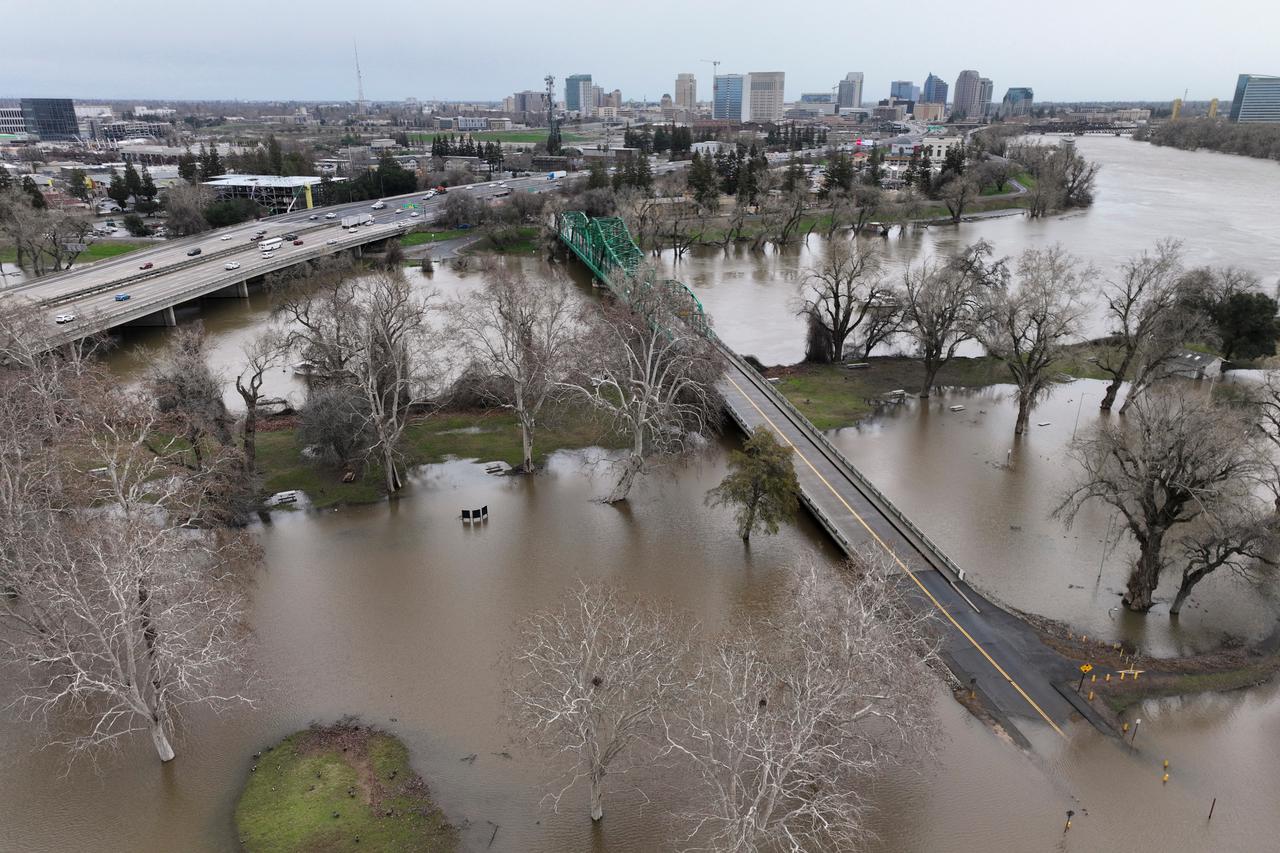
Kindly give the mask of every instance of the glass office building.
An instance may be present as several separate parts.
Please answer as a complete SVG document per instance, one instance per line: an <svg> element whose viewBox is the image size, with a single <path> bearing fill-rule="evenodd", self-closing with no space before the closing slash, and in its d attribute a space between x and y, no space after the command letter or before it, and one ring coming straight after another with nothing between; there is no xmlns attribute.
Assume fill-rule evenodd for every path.
<svg viewBox="0 0 1280 853"><path fill-rule="evenodd" d="M1280 122L1280 76L1249 74L1241 74L1238 79L1229 117L1232 122Z"/></svg>
<svg viewBox="0 0 1280 853"><path fill-rule="evenodd" d="M28 133L38 135L42 141L76 141L80 138L79 127L72 99L28 98L20 101L22 111Z"/></svg>

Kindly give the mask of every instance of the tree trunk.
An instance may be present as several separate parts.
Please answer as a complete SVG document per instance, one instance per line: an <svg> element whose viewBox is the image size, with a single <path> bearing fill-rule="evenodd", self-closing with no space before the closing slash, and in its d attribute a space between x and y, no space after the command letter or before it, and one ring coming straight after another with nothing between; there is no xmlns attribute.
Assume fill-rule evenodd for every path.
<svg viewBox="0 0 1280 853"><path fill-rule="evenodd" d="M1158 583L1161 565L1162 533L1151 534L1141 548L1140 555L1131 572L1124 601L1131 611L1138 612L1147 612L1154 605L1153 595Z"/></svg>
<svg viewBox="0 0 1280 853"><path fill-rule="evenodd" d="M605 499L605 503L616 503L626 499L643 464L643 456L637 453L632 453L623 464L623 470L618 480L610 493Z"/></svg>
<svg viewBox="0 0 1280 853"><path fill-rule="evenodd" d="M532 473L533 469L533 463L532 456L533 448L532 431L526 423L521 422L522 438L522 468L525 473Z"/></svg>
<svg viewBox="0 0 1280 853"><path fill-rule="evenodd" d="M1118 375L1108 385L1099 406L1101 411L1110 411L1113 405L1123 381Z"/></svg>
<svg viewBox="0 0 1280 853"><path fill-rule="evenodd" d="M243 430L243 448L246 469L252 474L255 470L256 454L256 399L251 403L246 399L246 412Z"/></svg>
<svg viewBox="0 0 1280 853"><path fill-rule="evenodd" d="M1171 617L1177 617L1195 585L1207 575L1209 571L1193 571L1184 574L1177 592L1171 605L1170 612Z"/></svg>
<svg viewBox="0 0 1280 853"><path fill-rule="evenodd" d="M386 486L389 493L393 494L401 489L403 485L393 453L390 448L386 448L383 454L383 462L386 479Z"/></svg>
<svg viewBox="0 0 1280 853"><path fill-rule="evenodd" d="M925 374L922 389L919 395L920 399L925 399L929 398L937 376L941 364L927 359L924 363Z"/></svg>
<svg viewBox="0 0 1280 853"><path fill-rule="evenodd" d="M1015 424L1015 435L1021 435L1025 433L1028 425L1032 404L1030 396L1019 391L1018 396L1018 409L1017 418Z"/></svg>
<svg viewBox="0 0 1280 853"><path fill-rule="evenodd" d="M160 760L166 763L174 759L175 754L164 728L163 723L153 718L150 728L151 735Z"/></svg>
<svg viewBox="0 0 1280 853"><path fill-rule="evenodd" d="M756 511L756 502L752 501L745 509L745 515L740 526L740 534L744 543L749 543L750 535L753 528Z"/></svg>
<svg viewBox="0 0 1280 853"><path fill-rule="evenodd" d="M603 788L602 784L603 776L603 770L591 772L589 779L590 783L590 799L591 817L593 822L601 820L603 816Z"/></svg>

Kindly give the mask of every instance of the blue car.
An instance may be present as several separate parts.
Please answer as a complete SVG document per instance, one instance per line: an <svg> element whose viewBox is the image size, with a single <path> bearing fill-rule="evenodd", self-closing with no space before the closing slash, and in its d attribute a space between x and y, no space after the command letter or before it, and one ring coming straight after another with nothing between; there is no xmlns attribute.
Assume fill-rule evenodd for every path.
<svg viewBox="0 0 1280 853"><path fill-rule="evenodd" d="M115 302L122 302L130 300L130 295L126 293L121 293L114 296Z"/></svg>

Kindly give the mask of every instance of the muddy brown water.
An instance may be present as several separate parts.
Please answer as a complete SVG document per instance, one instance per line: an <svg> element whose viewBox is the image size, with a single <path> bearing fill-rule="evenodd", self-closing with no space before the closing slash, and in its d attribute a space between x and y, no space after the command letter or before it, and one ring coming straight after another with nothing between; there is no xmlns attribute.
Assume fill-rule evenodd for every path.
<svg viewBox="0 0 1280 853"><path fill-rule="evenodd" d="M424 468L400 502L320 513L284 512L259 529L266 560L252 593L260 699L256 708L189 718L172 765L160 767L143 737L102 760L98 773L82 763L65 772L61 753L38 750L38 735L6 714L0 725L0 851L231 851L237 849L230 813L253 752L308 723L354 713L401 736L448 816L462 825L465 850L484 850L497 823L493 851L645 851L675 849L662 811L683 797L682 780L657 774L646 788L653 802L622 792L612 796L603 826L592 827L577 791L557 814L539 805L547 768L516 742L501 720L498 655L521 615L550 604L575 577L607 578L637 592L671 599L714 631L743 613L773 607L800 560L836 561L836 552L806 517L744 550L726 513L703 506L703 495L722 475L729 439L715 444L693 465L643 480L628 508L608 508L590 500L608 487L591 451L555 454L547 472L535 478L494 478L466 461ZM944 737L917 769L892 773L869 792L876 807L877 851L1259 851L1276 849L1280 831L1280 688L1148 703L1129 715L1143 720L1133 749L1078 725L1064 738L1027 725L1036 752L1027 756L969 716L939 683L936 706ZM1092 632L1128 637L1155 651L1205 648L1226 625L1241 636L1258 635L1275 619L1269 605L1211 579L1176 628L1160 612L1141 619L1106 612L1123 579L1123 547L1110 554L1096 583L1106 513L1087 514L1071 532L1045 517L1068 469L1061 455L1079 409L1081 429L1098 416L1089 405L1097 383L1079 382L1057 388L1034 415L1032 435L1013 445L1011 403L1001 387L948 394L924 406L911 402L834 436L852 459L990 591L1008 603L1069 619ZM1275 233L1250 230L1245 212L1261 204L1255 184L1276 177L1275 164L1150 148L1125 140L1083 140L1079 143L1104 163L1098 206L1077 218L1040 223L1005 221L962 227L962 240L988 235L1004 253L1039 239L1086 242L1102 263L1169 232L1148 220L1180 216L1189 233L1241 265L1275 270ZM800 260L717 257L682 261L726 338L769 361L786 361L799 340L788 327L786 275ZM263 304L228 300L205 306L216 361L229 375L239 346L263 321ZM459 509L483 503L493 514L484 529L462 528ZM472 286L475 278L440 269L433 282L445 293ZM272 393L301 394L291 373L273 375ZM1147 195L1116 199L1110 181L1145 186ZM132 332L129 342L155 346L163 332ZM124 351L113 362L125 377L137 373ZM1071 832L1061 833L1067 808L1077 812ZM1162 785L1160 761L1171 760L1171 780ZM914 239L926 246L944 237L933 231ZM11 697L0 679L0 705Z"/></svg>

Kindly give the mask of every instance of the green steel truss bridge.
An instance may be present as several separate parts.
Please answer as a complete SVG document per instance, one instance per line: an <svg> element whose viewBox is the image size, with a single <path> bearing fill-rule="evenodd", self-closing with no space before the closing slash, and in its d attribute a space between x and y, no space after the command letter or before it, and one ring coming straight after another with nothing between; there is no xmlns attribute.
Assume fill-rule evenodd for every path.
<svg viewBox="0 0 1280 853"><path fill-rule="evenodd" d="M644 254L631 237L624 221L619 217L592 218L581 212L571 211L559 214L556 225L560 239L592 272L597 279L623 300L630 301L637 288L661 288L669 296L681 318L698 332L713 338L701 301L679 280L658 278L653 270L644 268Z"/></svg>
<svg viewBox="0 0 1280 853"><path fill-rule="evenodd" d="M637 288L661 287L674 296L678 313L695 329L713 340L725 358L725 373L718 386L729 414L746 433L762 426L773 431L781 443L792 448L802 500L843 551L852 556L869 550L882 552L900 569L923 606L934 608L948 629L943 657L961 684L974 686L987 708L1017 737L1019 724L1043 725L1060 735L1070 720L1083 716L1096 726L1106 726L1076 695L1076 664L1044 645L1028 625L982 597L965 582L965 573L873 484L765 378L712 332L701 303L682 282L657 277L620 218L590 218L580 211L559 214L556 223L559 238L618 298L630 301Z"/></svg>

